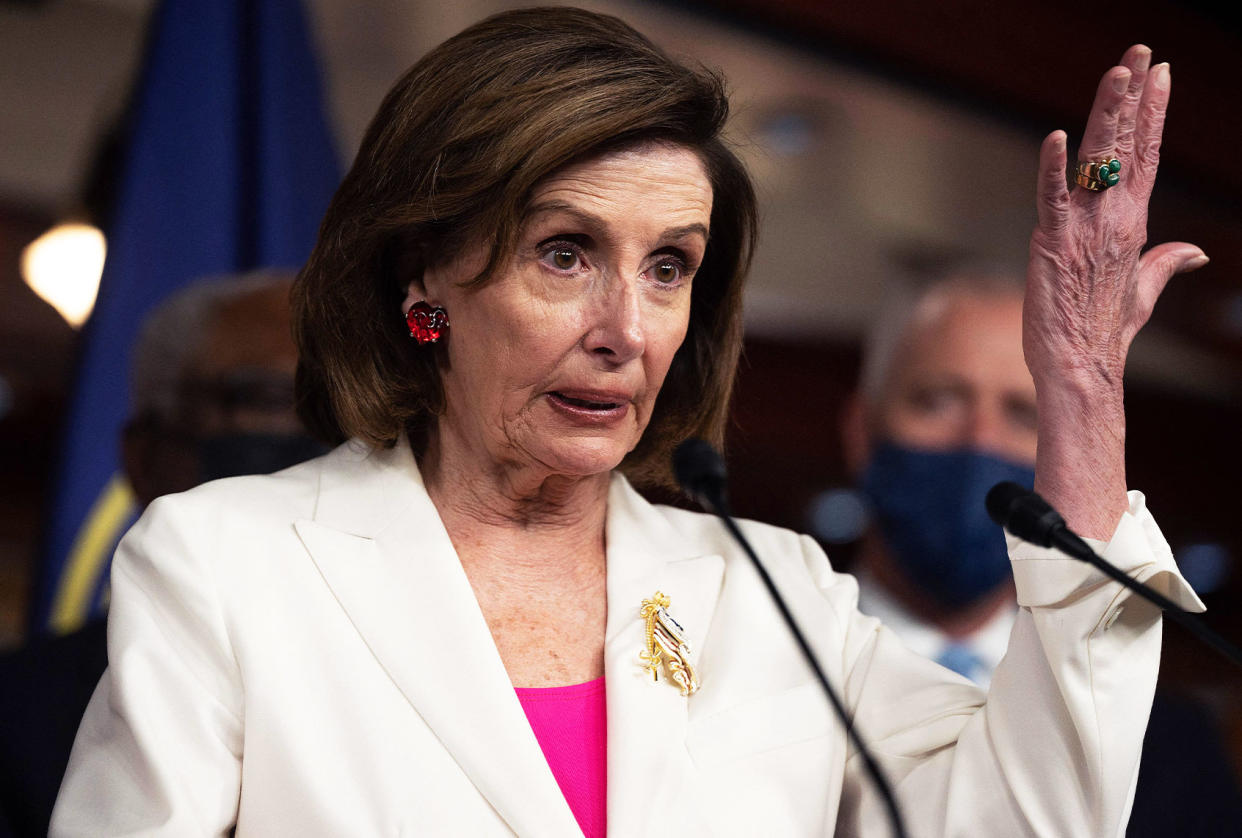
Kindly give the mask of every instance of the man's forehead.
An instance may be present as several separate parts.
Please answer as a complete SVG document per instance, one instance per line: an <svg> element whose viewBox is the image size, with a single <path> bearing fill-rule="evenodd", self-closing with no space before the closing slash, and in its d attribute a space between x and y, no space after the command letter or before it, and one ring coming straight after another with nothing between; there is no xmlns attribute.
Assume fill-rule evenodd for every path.
<svg viewBox="0 0 1242 838"><path fill-rule="evenodd" d="M914 311L906 330L908 333L949 320L955 320L960 315L967 312L972 314L983 313L1003 317L1012 317L1016 314L1020 315L1023 301L1023 290L1017 285L1002 284L998 282L995 286L975 286L947 284L932 291L920 300ZM1020 331L1015 337L1020 340Z"/></svg>
<svg viewBox="0 0 1242 838"><path fill-rule="evenodd" d="M1022 354L1021 296L1016 291L1012 294L997 293L981 294L958 292L932 296L921 305L907 328L895 361L894 378L901 378L912 373L940 371L967 374L986 374L993 377L1012 380L1016 385L1032 387Z"/></svg>
<svg viewBox="0 0 1242 838"><path fill-rule="evenodd" d="M243 294L223 302L214 309L203 325L204 330L189 368L191 374L203 377L216 377L237 369L270 369L292 374L296 366L297 355L291 332L291 319L288 300L289 286L282 283Z"/></svg>

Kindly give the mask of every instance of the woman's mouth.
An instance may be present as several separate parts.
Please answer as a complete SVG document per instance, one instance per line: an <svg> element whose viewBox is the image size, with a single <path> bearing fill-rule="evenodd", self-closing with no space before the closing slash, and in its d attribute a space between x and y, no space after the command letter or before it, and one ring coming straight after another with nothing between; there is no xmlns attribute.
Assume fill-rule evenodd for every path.
<svg viewBox="0 0 1242 838"><path fill-rule="evenodd" d="M615 393L575 392L549 391L547 395L548 402L560 413L576 422L603 423L610 423L621 419L627 415L629 410L629 399L621 394Z"/></svg>
<svg viewBox="0 0 1242 838"><path fill-rule="evenodd" d="M573 397L559 392L554 391L549 395L572 406L593 410L599 410L603 411L615 409L616 407L620 406L620 402L610 401L595 401L584 398Z"/></svg>

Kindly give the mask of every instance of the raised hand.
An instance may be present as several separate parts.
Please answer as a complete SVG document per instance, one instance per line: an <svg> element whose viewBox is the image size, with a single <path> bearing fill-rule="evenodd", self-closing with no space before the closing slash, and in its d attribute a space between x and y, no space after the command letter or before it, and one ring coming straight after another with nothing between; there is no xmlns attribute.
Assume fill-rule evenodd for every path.
<svg viewBox="0 0 1242 838"><path fill-rule="evenodd" d="M1136 333L1146 323L1162 290L1174 274L1202 266L1208 259L1198 247L1184 242L1164 243L1145 252L1147 211L1158 165L1162 131L1170 92L1170 73L1167 63L1149 67L1151 50L1136 44L1100 80L1077 159L1089 163L1115 158L1121 163L1117 185L1095 191L1082 185L1067 186L1067 135L1055 130L1041 146L1037 191L1038 223L1031 240L1024 314L1024 353L1039 395L1040 430L1036 487L1064 513L1070 525L1087 535L1107 539L1125 507L1123 375L1127 352Z"/></svg>

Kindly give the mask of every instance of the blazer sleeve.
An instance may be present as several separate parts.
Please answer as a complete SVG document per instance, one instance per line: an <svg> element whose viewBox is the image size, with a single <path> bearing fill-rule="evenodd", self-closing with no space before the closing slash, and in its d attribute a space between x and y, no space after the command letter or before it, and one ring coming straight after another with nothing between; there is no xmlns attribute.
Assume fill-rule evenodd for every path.
<svg viewBox="0 0 1242 838"><path fill-rule="evenodd" d="M243 734L243 693L228 633L213 564L220 532L218 514L186 495L157 499L119 544L112 566L108 640L109 666L91 699L78 733L51 822L50 836L209 836L225 834L235 821L239 799Z"/></svg>
<svg viewBox="0 0 1242 838"><path fill-rule="evenodd" d="M919 836L988 835L1102 838L1124 834L1132 801L1142 743L1159 667L1161 634L1160 611L1082 562L1009 538L1019 610L1008 648L986 695L967 681L907 651L890 631L854 610L845 636L845 702L854 710L856 724L896 789L910 833ZM1139 493L1130 492L1130 505L1109 542L1092 544L1106 559L1188 608L1202 611L1203 606L1179 574L1170 551ZM875 835L887 830L885 809L856 753L849 756L837 830L844 835ZM857 595L851 579L845 596Z"/></svg>

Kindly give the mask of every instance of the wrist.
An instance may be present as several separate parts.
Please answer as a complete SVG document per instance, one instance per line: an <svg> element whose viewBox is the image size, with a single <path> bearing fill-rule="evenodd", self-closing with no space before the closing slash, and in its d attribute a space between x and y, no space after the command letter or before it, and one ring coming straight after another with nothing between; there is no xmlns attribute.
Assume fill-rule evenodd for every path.
<svg viewBox="0 0 1242 838"><path fill-rule="evenodd" d="M1071 529L1084 536L1107 540L1127 506L1125 471L1125 419L1122 393L1119 387L1111 388L1070 375L1057 378L1055 385L1037 386L1037 408L1039 418L1035 489L1061 512Z"/></svg>
<svg viewBox="0 0 1242 838"><path fill-rule="evenodd" d="M1091 427L1103 422L1124 432L1124 395L1119 376L1115 379L1094 373L1069 371L1041 380L1036 378L1036 400L1041 438L1045 432L1055 432L1061 424Z"/></svg>

